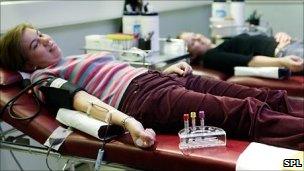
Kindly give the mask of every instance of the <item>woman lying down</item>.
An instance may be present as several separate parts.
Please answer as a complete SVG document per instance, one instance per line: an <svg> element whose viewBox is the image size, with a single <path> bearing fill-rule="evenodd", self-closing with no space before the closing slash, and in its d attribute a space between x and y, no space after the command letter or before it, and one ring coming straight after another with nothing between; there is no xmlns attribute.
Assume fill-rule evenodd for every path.
<svg viewBox="0 0 304 171"><path fill-rule="evenodd" d="M81 88L81 90L76 92L72 102L72 108L79 111L89 112L90 116L105 121L109 110L113 114L110 123L122 126L130 133L135 145L144 148L152 146L155 142L155 132L172 132L176 133L183 128L183 114L193 111L205 111L205 124L223 128L226 132L228 137L263 143L293 149L304 150L304 113L302 105L303 101L291 101L284 90L271 90L252 88L198 76L192 75L192 69L187 63L183 62L172 65L162 72L154 71L143 68L135 68L126 63L115 61L111 53L105 52L72 56L68 58L62 58L61 50L51 37L40 32L30 25L26 24L19 24L1 37L1 50L0 63L2 68L13 70L25 71L30 73L32 82L48 77L59 77ZM107 109L102 111L98 106Z"/></svg>

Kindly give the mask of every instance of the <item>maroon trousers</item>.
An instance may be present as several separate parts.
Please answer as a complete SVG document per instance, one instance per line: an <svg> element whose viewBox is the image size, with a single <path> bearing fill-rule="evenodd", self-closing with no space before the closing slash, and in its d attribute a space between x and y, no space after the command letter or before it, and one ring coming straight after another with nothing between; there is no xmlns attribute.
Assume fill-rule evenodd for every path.
<svg viewBox="0 0 304 171"><path fill-rule="evenodd" d="M303 100L292 100L287 97L286 91L280 90L272 90L252 88L217 80L190 75L185 77L181 77L173 74L167 75L154 71L149 71L134 79L128 87L124 95L119 108L122 111L138 119L146 127L151 127L158 132L177 132L183 128L183 114L192 112L205 111L205 124L223 128L226 132L228 137L249 140L293 149L304 150L304 117Z"/></svg>

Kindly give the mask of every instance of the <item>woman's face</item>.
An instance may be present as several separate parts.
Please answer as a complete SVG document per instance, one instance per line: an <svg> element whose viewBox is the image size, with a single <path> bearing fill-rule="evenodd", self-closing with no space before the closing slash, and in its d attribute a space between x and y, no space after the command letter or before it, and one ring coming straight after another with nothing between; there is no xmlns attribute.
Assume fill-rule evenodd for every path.
<svg viewBox="0 0 304 171"><path fill-rule="evenodd" d="M26 58L26 62L27 60L25 67L26 70L32 70L37 67L40 68L44 68L57 63L61 58L62 55L61 50L54 41L51 37L45 34L41 34L38 30L28 28L23 32L21 45L23 50L24 55Z"/></svg>
<svg viewBox="0 0 304 171"><path fill-rule="evenodd" d="M207 38L204 36L200 34L191 33L189 32L185 32L180 36L187 44L188 50L191 55L195 57L199 55L202 55L206 53L206 51L210 49L212 45L211 40Z"/></svg>

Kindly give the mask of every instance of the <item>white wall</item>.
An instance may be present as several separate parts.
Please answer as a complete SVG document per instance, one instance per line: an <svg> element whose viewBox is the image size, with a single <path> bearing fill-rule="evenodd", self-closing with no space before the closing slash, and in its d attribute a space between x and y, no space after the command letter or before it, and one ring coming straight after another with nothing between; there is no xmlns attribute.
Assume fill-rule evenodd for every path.
<svg viewBox="0 0 304 171"><path fill-rule="evenodd" d="M119 1L114 1L51 1L41 2L37 1L25 2L1 2L1 32L2 32L22 22L29 22L40 29L44 33L51 35L62 49L64 56L83 53L82 47L84 47L84 36L90 34L106 34L120 31L123 1ZM149 1L157 11L160 11L160 36L164 36L171 35L175 37L177 33L190 28L194 31L208 33L208 27L204 27L208 24L209 11L210 9L210 1ZM183 24L185 22L188 24Z"/></svg>
<svg viewBox="0 0 304 171"><path fill-rule="evenodd" d="M1 33L5 32L8 29L22 22L30 22L39 28L44 28L61 26L75 24L114 19L120 18L122 16L124 1L122 0L108 1L105 0L101 1L11 1L1 2ZM210 3L207 1L149 1L150 5L151 5L159 12L182 9L199 6Z"/></svg>
<svg viewBox="0 0 304 171"><path fill-rule="evenodd" d="M256 8L258 13L262 14L261 20L268 21L272 28L274 33L281 31L286 32L295 37L303 40L304 28L303 24L304 18L303 20L304 14L303 15L304 7L304 0L290 1L292 0L276 0L270 1L272 0L261 1L263 0L257 1L257 0L252 2L250 1L246 2L245 14L246 14L247 18Z"/></svg>

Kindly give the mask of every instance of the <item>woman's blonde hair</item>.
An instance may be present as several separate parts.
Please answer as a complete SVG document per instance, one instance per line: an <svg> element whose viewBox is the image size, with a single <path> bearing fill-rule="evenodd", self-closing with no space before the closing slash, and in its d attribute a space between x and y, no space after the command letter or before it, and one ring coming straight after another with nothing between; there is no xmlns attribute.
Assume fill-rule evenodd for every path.
<svg viewBox="0 0 304 171"><path fill-rule="evenodd" d="M26 23L22 23L7 31L2 37L1 35L0 44L0 67L6 69L17 71L19 70L23 70L25 65L26 59L23 52L21 42L23 33L25 29L30 28L34 29L34 27L30 24Z"/></svg>

